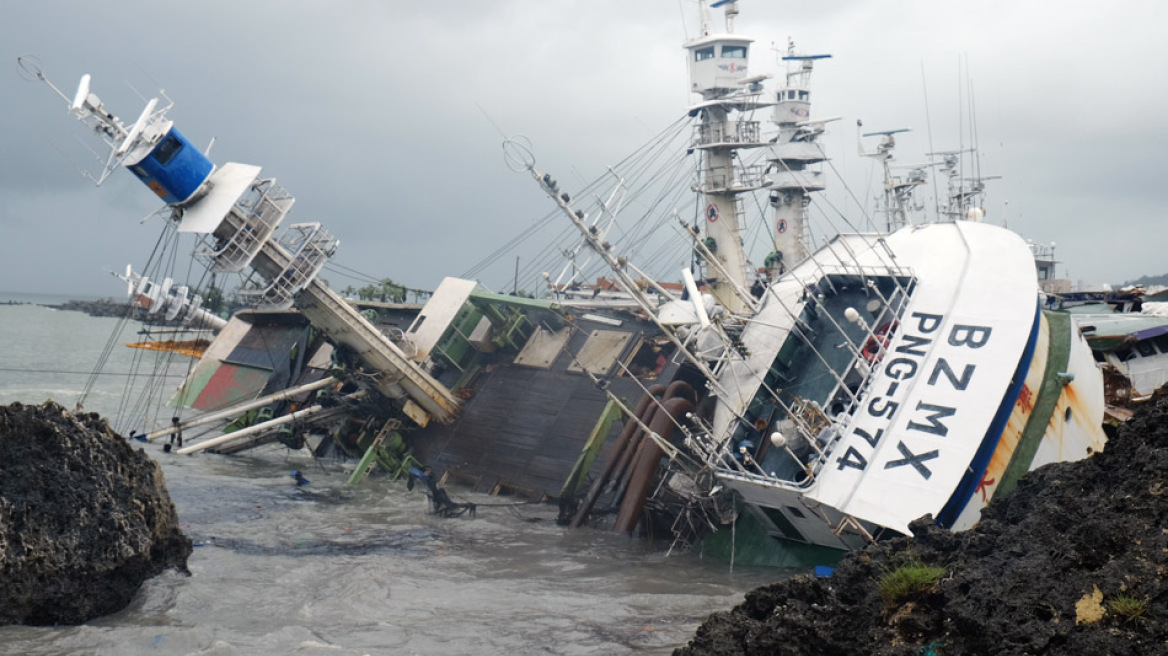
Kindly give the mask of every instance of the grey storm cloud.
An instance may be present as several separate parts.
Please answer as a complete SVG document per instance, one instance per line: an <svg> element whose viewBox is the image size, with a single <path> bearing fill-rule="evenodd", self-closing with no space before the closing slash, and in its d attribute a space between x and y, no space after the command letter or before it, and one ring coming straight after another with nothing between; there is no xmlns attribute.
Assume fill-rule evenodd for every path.
<svg viewBox="0 0 1168 656"><path fill-rule="evenodd" d="M426 289L446 275L459 275L550 211L550 204L527 179L506 169L501 152L502 133L528 136L543 167L580 187L684 114L689 103L682 41L697 30L690 0L599 1L304 2L80 3L50 0L5 3L0 52L10 64L0 78L6 116L0 124L0 230L0 290L104 295L122 290L101 271L144 261L159 234L159 220L138 221L158 207L151 194L125 173L96 190L76 172L93 158L77 139L96 145L68 115L63 100L17 75L16 57L36 54L48 76L69 95L83 73L92 73L94 90L127 121L161 88L177 103L170 116L196 145L214 142L211 159L259 164L298 198L290 220L319 220L341 239L338 264ZM1168 4L1127 0L1111 3L988 0L972 4L911 1L801 3L743 0L735 31L755 37L752 68L780 73L775 56L791 37L802 51L834 54L815 68L815 116L842 116L821 140L842 180L832 179L824 200L857 216L871 212L874 172L856 153L856 118L868 129L913 128L899 138L898 160L916 164L930 151L979 144L983 173L1003 176L989 185L988 214L1038 241L1058 241L1060 258L1076 278L1115 282L1165 271L1157 240L1131 236L1160 234L1167 204L1152 177L1165 168L1167 85L1148 70L1168 59L1158 29L1168 22ZM494 287L506 285L513 258L483 279ZM333 285L349 282L333 272Z"/></svg>

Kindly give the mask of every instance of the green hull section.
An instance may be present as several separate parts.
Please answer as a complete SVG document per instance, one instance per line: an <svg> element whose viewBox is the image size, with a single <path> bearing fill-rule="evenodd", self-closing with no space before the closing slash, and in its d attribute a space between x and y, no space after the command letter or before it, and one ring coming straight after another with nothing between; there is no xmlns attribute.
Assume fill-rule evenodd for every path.
<svg viewBox="0 0 1168 656"><path fill-rule="evenodd" d="M847 552L827 547L797 543L779 539L769 535L752 513L740 507L738 519L733 528L727 526L716 532L708 534L699 541L697 548L702 556L733 563L736 566L753 567L808 568L818 565L835 565Z"/></svg>

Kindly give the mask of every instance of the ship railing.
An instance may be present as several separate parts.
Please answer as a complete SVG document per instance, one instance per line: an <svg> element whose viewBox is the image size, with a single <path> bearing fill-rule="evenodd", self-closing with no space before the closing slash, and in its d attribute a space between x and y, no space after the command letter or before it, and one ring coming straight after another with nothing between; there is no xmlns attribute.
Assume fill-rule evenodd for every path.
<svg viewBox="0 0 1168 656"><path fill-rule="evenodd" d="M775 447L782 449L794 464L794 470L789 474L780 475L772 471L768 471L751 453L735 452L734 440L727 440L707 461L719 478L728 478L771 487L782 487L788 489L797 489L809 487L815 480L827 459L828 451L817 445L813 448L801 448L802 455L793 448L790 443ZM814 438L808 437L799 430L799 438L808 443L815 444Z"/></svg>
<svg viewBox="0 0 1168 656"><path fill-rule="evenodd" d="M826 190L826 178L823 172L809 169L801 170L788 170L772 172L771 177L773 181L772 188L783 191L798 190L806 192Z"/></svg>
<svg viewBox="0 0 1168 656"><path fill-rule="evenodd" d="M698 146L707 146L715 144L759 144L761 138L760 121L736 121L730 122L702 123L695 126L694 144Z"/></svg>
<svg viewBox="0 0 1168 656"><path fill-rule="evenodd" d="M294 198L271 178L254 183L249 191L235 203L224 224L232 227L235 231L228 237L209 237L215 242L205 244L197 254L214 273L236 273L245 269L271 237L294 202Z"/></svg>
<svg viewBox="0 0 1168 656"><path fill-rule="evenodd" d="M715 167L704 175L700 191L707 194L718 194L752 190L767 186L767 179L764 174L766 168L762 165Z"/></svg>
<svg viewBox="0 0 1168 656"><path fill-rule="evenodd" d="M815 413L818 405L811 401L805 409L792 412L793 435L786 435L787 441L781 445L771 444L772 448L782 449L791 460L783 469L794 473L781 475L766 470L750 451L740 444L741 437L732 432L717 441L708 429L698 432L686 439L685 446L696 454L719 476L768 485L801 488L810 485L827 459L828 447L834 445L831 441L821 444L816 439L835 435L832 423L819 411L822 421L818 422L811 421L809 415ZM814 432L810 425L814 423L828 429Z"/></svg>
<svg viewBox="0 0 1168 656"><path fill-rule="evenodd" d="M1029 242L1028 244L1035 260L1053 260L1055 256L1055 248L1051 245L1033 242Z"/></svg>
<svg viewBox="0 0 1168 656"><path fill-rule="evenodd" d="M740 441L736 426L728 428L715 456L707 461L721 473L734 472L797 486L808 484L816 478L829 460L857 409L871 386L882 358L886 357L888 345L907 306L910 288L900 283L884 296L877 285L870 284L871 293L880 299L881 310L870 325L865 322L863 341L853 349L853 357L830 371L837 382L827 395L817 400L794 396L788 404L779 399L781 390L767 388L771 398L783 407L791 428L781 445L772 445L785 451L792 461L779 469L781 476L763 469L748 452L735 452ZM864 272L871 277L895 275L882 267L864 267ZM849 267L847 273L856 276L856 267ZM822 366L831 366L823 359Z"/></svg>
<svg viewBox="0 0 1168 656"><path fill-rule="evenodd" d="M743 470L731 470L724 467L718 470L717 478L734 480L765 487L795 491L807 489L815 479L809 476L800 481L794 481L776 477L764 472L755 472Z"/></svg>
<svg viewBox="0 0 1168 656"><path fill-rule="evenodd" d="M281 245L294 254L286 268L265 286L244 287L238 294L247 299L259 309L272 310L282 310L291 307L296 294L312 282L335 251L338 242L318 223L300 223L291 225L289 230L280 240Z"/></svg>
<svg viewBox="0 0 1168 656"><path fill-rule="evenodd" d="M837 378L837 383L827 398L823 407L810 401L812 408L808 411L804 402L798 401L791 406L791 417L803 435L814 436L810 439L816 452L807 464L810 476L816 476L829 459L847 425L861 404L860 399L868 398L868 392L879 369L879 363L888 355L888 347L895 334L909 300L908 287L898 285L887 297L881 296L882 309L870 326L864 326L868 337L864 342L861 354L851 360Z"/></svg>
<svg viewBox="0 0 1168 656"><path fill-rule="evenodd" d="M822 260L817 262L814 274L805 282L809 284L817 279L828 276L857 276L867 280L884 277L897 278L897 287L901 292L915 284L915 277L912 268L901 265L887 252L883 237L873 236L869 239L865 239L864 249L869 249L875 252L879 260L877 264L860 264L856 262L857 254L854 248L834 238L820 250L829 251L836 256L834 260Z"/></svg>

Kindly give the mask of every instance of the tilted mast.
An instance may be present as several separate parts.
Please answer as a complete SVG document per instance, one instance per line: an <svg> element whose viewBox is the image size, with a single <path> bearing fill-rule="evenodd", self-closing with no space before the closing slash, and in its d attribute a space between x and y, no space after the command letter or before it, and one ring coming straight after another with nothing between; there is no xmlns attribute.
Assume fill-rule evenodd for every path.
<svg viewBox="0 0 1168 656"><path fill-rule="evenodd" d="M372 325L359 312L316 277L339 243L317 223L294 223L282 238L275 239L275 231L295 200L272 180L259 178L261 167L229 162L218 168L165 117L172 104L159 108L158 99L151 99L134 124L128 126L107 110L90 88L90 75L84 75L71 101L27 61L22 64L69 103L72 114L97 133L110 150L101 174L93 179L99 184L118 168L127 168L165 202L178 231L202 235L203 247L197 255L215 272L239 272L252 269L252 285L240 292L260 307L273 309L288 308L294 303L304 316L335 343L350 348L363 362L377 391L398 403L405 414L423 427L432 419L449 422L460 409L460 401Z"/></svg>

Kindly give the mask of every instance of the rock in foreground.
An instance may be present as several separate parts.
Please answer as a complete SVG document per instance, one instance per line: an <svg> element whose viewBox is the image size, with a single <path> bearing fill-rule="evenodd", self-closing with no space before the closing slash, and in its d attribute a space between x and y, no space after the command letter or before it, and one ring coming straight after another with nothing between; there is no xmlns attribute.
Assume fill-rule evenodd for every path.
<svg viewBox="0 0 1168 656"><path fill-rule="evenodd" d="M179 530L176 511L166 490L160 467L140 450L136 451L95 414L74 415L53 402L40 406L0 405L0 624L77 624L124 608L144 581L172 567L186 574L186 562L192 550L191 542Z"/></svg>
<svg viewBox="0 0 1168 656"><path fill-rule="evenodd" d="M896 539L847 556L830 579L798 577L752 591L736 609L709 617L689 645L674 652L681 655L781 654L804 655L845 654L916 655L1018 654L1123 655L1168 654L1168 396L1162 392L1111 438L1104 452L1081 462L1053 464L1026 475L1012 494L984 509L979 527L958 534L939 529L925 517L912 526L915 538ZM921 574L920 585L893 595L888 575Z"/></svg>

